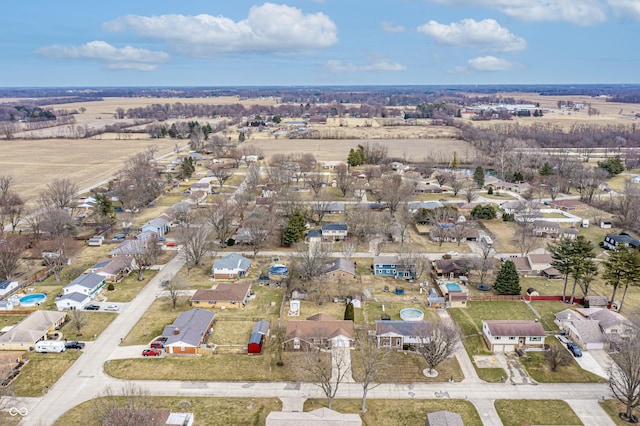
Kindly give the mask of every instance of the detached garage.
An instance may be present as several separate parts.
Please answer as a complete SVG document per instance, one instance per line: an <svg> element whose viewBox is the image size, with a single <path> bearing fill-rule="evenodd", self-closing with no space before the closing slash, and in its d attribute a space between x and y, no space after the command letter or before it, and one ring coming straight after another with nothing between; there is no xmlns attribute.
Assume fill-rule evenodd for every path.
<svg viewBox="0 0 640 426"><path fill-rule="evenodd" d="M270 323L266 321L262 320L256 323L253 328L249 341L247 348L247 353L253 353L260 354L265 340L265 336L268 336L270 328Z"/></svg>

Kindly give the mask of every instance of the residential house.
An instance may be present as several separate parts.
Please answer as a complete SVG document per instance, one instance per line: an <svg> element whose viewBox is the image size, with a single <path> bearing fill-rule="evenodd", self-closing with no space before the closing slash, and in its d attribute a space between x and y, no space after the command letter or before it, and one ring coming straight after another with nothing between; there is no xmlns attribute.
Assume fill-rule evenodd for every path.
<svg viewBox="0 0 640 426"><path fill-rule="evenodd" d="M120 243L117 247L109 252L109 257L122 256L133 256L140 255L145 253L150 242L143 240L139 240L125 240Z"/></svg>
<svg viewBox="0 0 640 426"><path fill-rule="evenodd" d="M587 319L577 319L565 323L565 330L568 336L572 338L583 350L591 350L604 349L608 347L609 341L602 331L598 321Z"/></svg>
<svg viewBox="0 0 640 426"><path fill-rule="evenodd" d="M291 320L287 322L283 347L289 350L304 350L314 347L329 349L333 347L353 347L355 340L355 330L353 321L349 320L338 320L324 313L319 313L304 320Z"/></svg>
<svg viewBox="0 0 640 426"><path fill-rule="evenodd" d="M555 322L561 330L565 330L567 335L572 338L575 342L585 350L594 349L608 349L610 343L618 341L627 338L631 335L633 328L633 324L623 316L618 313L605 308L579 308L574 311L569 309L564 310L555 314Z"/></svg>
<svg viewBox="0 0 640 426"><path fill-rule="evenodd" d="M446 191L445 189L438 185L421 182L419 182L414 188L414 192L417 194L423 194L430 193L428 194L437 193L442 193Z"/></svg>
<svg viewBox="0 0 640 426"><path fill-rule="evenodd" d="M92 273L105 277L107 283L114 283L118 282L128 275L134 268L135 263L132 257L128 256L116 256L118 257L106 258L101 258L88 270Z"/></svg>
<svg viewBox="0 0 640 426"><path fill-rule="evenodd" d="M355 262L347 260L343 258L337 258L330 260L323 265L323 274L328 277L335 278L356 278Z"/></svg>
<svg viewBox="0 0 640 426"><path fill-rule="evenodd" d="M455 278L466 275L468 272L468 267L465 261L461 259L439 259L434 262L434 269L437 274L444 277Z"/></svg>
<svg viewBox="0 0 640 426"><path fill-rule="evenodd" d="M232 237L236 244L247 244L251 242L252 240L252 236L251 231L250 231L246 228L238 228Z"/></svg>
<svg viewBox="0 0 640 426"><path fill-rule="evenodd" d="M171 221L169 217L165 215L162 215L146 223L142 226L141 231L143 232L148 230L153 232L159 237L164 237L169 231L171 227Z"/></svg>
<svg viewBox="0 0 640 426"><path fill-rule="evenodd" d="M190 189L192 194L196 191L202 191L208 194L212 192L212 189L211 182L207 180L200 180L200 181L193 183L190 185Z"/></svg>
<svg viewBox="0 0 640 426"><path fill-rule="evenodd" d="M528 254L527 256L532 273L538 276L542 274L542 271L550 267L553 260L550 254Z"/></svg>
<svg viewBox="0 0 640 426"><path fill-rule="evenodd" d="M61 326L64 322L66 317L66 313L62 312L42 310L36 310L17 324L10 330L0 336L0 350L12 350L25 351L34 346L36 342L47 339L47 335L56 331L56 327Z"/></svg>
<svg viewBox="0 0 640 426"><path fill-rule="evenodd" d="M322 241L322 231L320 230L309 230L304 240L308 243L318 243Z"/></svg>
<svg viewBox="0 0 640 426"><path fill-rule="evenodd" d="M558 238L560 234L560 227L559 223L555 222L547 221L534 221L533 226L533 232L535 236L547 238Z"/></svg>
<svg viewBox="0 0 640 426"><path fill-rule="evenodd" d="M348 227L346 224L336 223L331 223L327 224L323 224L321 229L322 239L325 241L333 241L344 240L347 236L348 231Z"/></svg>
<svg viewBox="0 0 640 426"><path fill-rule="evenodd" d="M388 348L403 349L404 345L420 346L429 342L433 332L433 328L431 322L427 321L413 321L391 320L376 320L376 330L375 334L378 347L383 348Z"/></svg>
<svg viewBox="0 0 640 426"><path fill-rule="evenodd" d="M222 283L218 284L212 289L198 289L190 300L191 306L203 308L238 309L244 307L248 302L251 291L251 284L248 282L242 282L238 283Z"/></svg>
<svg viewBox="0 0 640 426"><path fill-rule="evenodd" d="M0 282L0 297L3 297L12 292L16 289L18 288L18 281L3 280L1 281Z"/></svg>
<svg viewBox="0 0 640 426"><path fill-rule="evenodd" d="M589 319L598 321L603 333L613 340L625 338L631 335L633 330L633 324L625 317L619 313L605 308L579 308L576 310Z"/></svg>
<svg viewBox="0 0 640 426"><path fill-rule="evenodd" d="M407 280L415 278L415 263L413 264L405 265L403 261L400 260L398 256L374 256L373 267L374 275L381 276L393 277L397 279L407 279Z"/></svg>
<svg viewBox="0 0 640 426"><path fill-rule="evenodd" d="M247 348L248 353L261 353L267 335L269 335L270 323L263 320L259 320L254 326L248 343Z"/></svg>
<svg viewBox="0 0 640 426"><path fill-rule="evenodd" d="M513 352L519 349L542 349L544 346L544 341L546 333L541 324L537 321L523 320L482 320L482 333L485 341L491 352Z"/></svg>
<svg viewBox="0 0 640 426"><path fill-rule="evenodd" d="M604 247L611 250L615 250L617 246L623 245L627 245L635 249L640 245L640 241L626 234L614 235L609 234L605 236L604 243Z"/></svg>
<svg viewBox="0 0 640 426"><path fill-rule="evenodd" d="M98 294L106 283L106 278L102 275L92 273L87 274L83 274L72 281L63 288L63 294L79 293L93 297Z"/></svg>
<svg viewBox="0 0 640 426"><path fill-rule="evenodd" d="M83 309L86 305L90 303L92 299L89 295L78 292L71 292L73 293L64 294L59 297L55 299L55 302L57 310L78 310Z"/></svg>
<svg viewBox="0 0 640 426"><path fill-rule="evenodd" d="M516 268L517 273L521 276L529 276L533 274L533 271L530 264L528 257L523 257L515 256L509 258L514 264Z"/></svg>
<svg viewBox="0 0 640 426"><path fill-rule="evenodd" d="M425 426L464 426L464 423L460 414L447 411L438 411L427 414Z"/></svg>
<svg viewBox="0 0 640 426"><path fill-rule="evenodd" d="M407 203L407 210L412 213L418 212L420 209L424 209L429 210L444 207L444 204L438 201L413 201Z"/></svg>
<svg viewBox="0 0 640 426"><path fill-rule="evenodd" d="M343 202L330 202L326 203L314 203L313 208L314 212L320 212L331 215L344 214L346 210L346 204Z"/></svg>
<svg viewBox="0 0 640 426"><path fill-rule="evenodd" d="M362 420L358 414L343 414L328 408L322 408L308 412L292 411L270 412L266 419L266 426L297 426L301 425L310 426L362 426Z"/></svg>
<svg viewBox="0 0 640 426"><path fill-rule="evenodd" d="M462 241L477 241L479 238L479 230L465 226L464 223L453 224L449 223L435 224L430 230L429 235L430 239L435 242L453 242L457 243L459 238Z"/></svg>
<svg viewBox="0 0 640 426"><path fill-rule="evenodd" d="M174 355L193 355L198 353L198 349L205 345L208 338L212 332L214 327L215 314L211 312L201 309L192 309L182 313L176 318L173 324L165 327L162 333L162 337L164 341L164 347L167 354Z"/></svg>
<svg viewBox="0 0 640 426"><path fill-rule="evenodd" d="M566 211L571 211L579 209L585 209L589 206L587 204L581 201L573 199L563 199L561 200L555 200L549 201L549 207L555 209Z"/></svg>
<svg viewBox="0 0 640 426"><path fill-rule="evenodd" d="M237 253L231 253L231 254L215 260L212 267L212 274L214 279L237 279L245 276L251 265L251 260Z"/></svg>

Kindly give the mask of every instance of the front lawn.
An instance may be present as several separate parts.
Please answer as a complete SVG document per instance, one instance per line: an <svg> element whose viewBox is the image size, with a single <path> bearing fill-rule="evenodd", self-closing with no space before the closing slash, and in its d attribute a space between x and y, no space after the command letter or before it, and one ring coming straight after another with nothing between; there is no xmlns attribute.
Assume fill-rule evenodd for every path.
<svg viewBox="0 0 640 426"><path fill-rule="evenodd" d="M151 279L156 276L157 271L153 270L145 270L143 276L143 280L137 280L137 271L133 271L130 275L119 282L114 284L114 291L107 291L108 283L103 290L103 294L109 302L129 302L134 299L145 285L148 284Z"/></svg>
<svg viewBox="0 0 640 426"><path fill-rule="evenodd" d="M28 361L13 384L15 396L39 397L43 395L66 371L75 361L81 355L81 351L67 351L62 353L55 353L44 354L32 352L24 356L25 361L28 357Z"/></svg>
<svg viewBox="0 0 640 426"><path fill-rule="evenodd" d="M600 405L609 416L614 423L619 426L626 426L630 424L630 423L624 421L619 417L619 413L627 412L626 411L625 405L614 399L607 399L609 400L599 402ZM637 411L634 411L634 414L637 415Z"/></svg>
<svg viewBox="0 0 640 426"><path fill-rule="evenodd" d="M543 352L526 352L531 359L530 361L522 359L521 363L532 378L538 382L545 383L598 383L605 382L605 379L588 371L581 368L577 362L573 359L570 365L559 367L556 372L551 372L549 368ZM563 345L553 336L548 336L545 340L546 345L554 346L564 350Z"/></svg>
<svg viewBox="0 0 640 426"><path fill-rule="evenodd" d="M169 409L174 412L190 412L194 414L194 425L264 425L268 414L272 411L279 411L283 408L281 401L277 398L214 398L178 396L174 397L162 397L150 396L145 398L145 402L152 408L158 408ZM53 425L60 426L81 424L85 426L100 426L100 421L95 415L96 401L92 400L83 403L68 411L56 421Z"/></svg>
<svg viewBox="0 0 640 426"><path fill-rule="evenodd" d="M452 357L439 365L434 370L438 371L438 376L433 378L426 377L423 373L424 369L428 368L428 365L422 356L414 352L407 352L390 350L390 352L387 356L385 365L381 369L381 382L388 383L432 382L445 382L453 378L454 381L460 381L464 379L463 375L456 358ZM362 371L359 351L357 348L351 351L351 364L352 374L355 381L362 381ZM402 368L398 368L401 364Z"/></svg>
<svg viewBox="0 0 640 426"><path fill-rule="evenodd" d="M565 401L557 400L495 400L495 407L504 426L539 425L581 425L583 424L579 418L571 408Z"/></svg>
<svg viewBox="0 0 640 426"><path fill-rule="evenodd" d="M528 308L524 302L518 301L496 301L486 302L474 301L469 303L467 308L454 309L450 309L449 313L462 329L463 333L467 335L475 334L481 331L482 327L482 320L536 320L535 314Z"/></svg>
<svg viewBox="0 0 640 426"><path fill-rule="evenodd" d="M342 413L351 413L360 414L364 426L375 426L379 425L392 426L421 425L425 423L427 413L444 410L460 414L465 426L481 426L483 423L475 407L469 401L455 400L426 400L404 399L400 401L381 399L367 399L366 406L367 410L364 414L360 412L361 399L333 399L332 409ZM304 411L311 411L319 408L326 407L326 399L307 399L304 405Z"/></svg>
<svg viewBox="0 0 640 426"><path fill-rule="evenodd" d="M118 314L110 312L104 312L84 311L88 320L87 325L81 328L81 335L79 336L75 327L69 322L64 325L61 330L65 338L69 340L91 341L96 339L111 323L115 319Z"/></svg>

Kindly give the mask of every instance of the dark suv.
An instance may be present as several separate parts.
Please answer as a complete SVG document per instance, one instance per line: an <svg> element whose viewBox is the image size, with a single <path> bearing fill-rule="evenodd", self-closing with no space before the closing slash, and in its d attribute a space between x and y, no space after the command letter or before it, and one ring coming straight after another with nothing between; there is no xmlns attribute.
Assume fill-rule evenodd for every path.
<svg viewBox="0 0 640 426"><path fill-rule="evenodd" d="M567 345L567 347L574 357L581 357L582 355L581 349L574 343L572 342L568 342Z"/></svg>
<svg viewBox="0 0 640 426"><path fill-rule="evenodd" d="M96 311L100 309L100 305L90 304L84 307L85 310L89 310Z"/></svg>
<svg viewBox="0 0 640 426"><path fill-rule="evenodd" d="M65 348L68 349L82 349L85 347L85 343L84 342L74 341L69 341L65 343Z"/></svg>

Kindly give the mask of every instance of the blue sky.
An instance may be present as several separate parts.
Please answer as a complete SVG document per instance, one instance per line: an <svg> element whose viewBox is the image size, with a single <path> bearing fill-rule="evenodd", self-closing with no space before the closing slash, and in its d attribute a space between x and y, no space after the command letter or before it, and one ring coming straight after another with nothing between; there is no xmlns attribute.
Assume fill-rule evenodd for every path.
<svg viewBox="0 0 640 426"><path fill-rule="evenodd" d="M113 0L100 2L68 0L58 1L5 1L0 16L0 86L182 86L347 85L640 83L640 49L636 48L640 34L640 0L290 0L286 3L237 0Z"/></svg>

